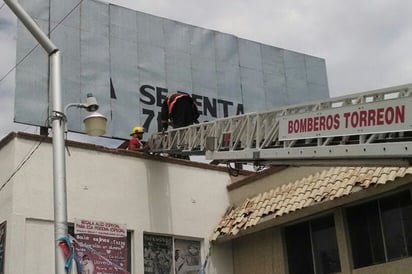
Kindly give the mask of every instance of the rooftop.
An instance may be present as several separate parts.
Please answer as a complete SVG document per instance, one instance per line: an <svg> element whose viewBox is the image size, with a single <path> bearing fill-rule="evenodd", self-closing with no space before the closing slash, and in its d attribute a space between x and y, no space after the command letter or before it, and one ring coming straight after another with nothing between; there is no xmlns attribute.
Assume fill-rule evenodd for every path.
<svg viewBox="0 0 412 274"><path fill-rule="evenodd" d="M260 223L264 217L279 218L293 212L347 196L355 192L385 184L412 173L412 167L333 167L317 173L289 183L280 186L245 200L241 206L235 207L228 210L220 223L215 230L211 240L216 240L220 238L235 236L239 233L251 229Z"/></svg>
<svg viewBox="0 0 412 274"><path fill-rule="evenodd" d="M191 167L228 172L226 167L211 164L187 160L168 157L141 152L134 151L130 151L123 148L110 148L99 145L74 141L66 140L66 146L81 148L89 150L99 151L99 152L115 154L145 159L149 160L175 164L184 165ZM52 143L52 138L50 137L27 133L21 132L12 132L0 140L0 149L6 145L15 138L20 138L35 141L47 143ZM239 177L242 178L245 176L253 175L256 172L245 170L239 170Z"/></svg>

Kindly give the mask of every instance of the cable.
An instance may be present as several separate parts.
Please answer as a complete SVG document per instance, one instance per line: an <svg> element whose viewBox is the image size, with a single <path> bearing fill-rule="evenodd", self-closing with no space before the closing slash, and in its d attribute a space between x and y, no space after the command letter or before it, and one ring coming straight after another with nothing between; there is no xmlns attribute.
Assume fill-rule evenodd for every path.
<svg viewBox="0 0 412 274"><path fill-rule="evenodd" d="M26 55L3 76L0 80L0 85L4 79L13 71L15 70L17 66L21 64L39 45L38 42ZM80 5L83 1L84 0L80 0L80 2L73 7L69 12L69 13L64 16L56 25L48 34L49 38L50 36L50 34L59 26L60 26L63 21ZM5 4L4 2L3 4L0 8L1 11L1 9Z"/></svg>
<svg viewBox="0 0 412 274"><path fill-rule="evenodd" d="M9 177L6 181L6 182L1 185L0 188L0 192L11 180L24 165L32 156L42 143L48 136L44 136L32 151L27 154L23 160L22 160L14 171ZM49 116L45 121L45 125L46 127L49 123L51 116Z"/></svg>
<svg viewBox="0 0 412 274"><path fill-rule="evenodd" d="M79 6L83 1L84 0L80 0L80 2L73 7L69 12L69 13L66 14L57 24L49 33L48 35L50 36L50 35L64 20Z"/></svg>
<svg viewBox="0 0 412 274"><path fill-rule="evenodd" d="M25 157L19 164L15 170L9 177L0 187L0 193L3 189L11 180L21 169L33 155L36 150L37 150L44 140L45 136L37 145L35 145L34 149L25 156Z"/></svg>
<svg viewBox="0 0 412 274"><path fill-rule="evenodd" d="M38 44L33 48L15 65L0 79L0 84L1 84L3 80L7 77L8 77L9 74L15 70L17 66L21 64L33 51L40 45Z"/></svg>
<svg viewBox="0 0 412 274"><path fill-rule="evenodd" d="M253 167L256 172L259 172L263 170L266 166L259 163L261 162L257 161L253 163Z"/></svg>
<svg viewBox="0 0 412 274"><path fill-rule="evenodd" d="M230 164L230 162L227 162L226 164L228 172L230 176L236 177L238 176L240 171L238 170L240 169L233 168Z"/></svg>
<svg viewBox="0 0 412 274"><path fill-rule="evenodd" d="M6 3L4 3L0 6L0 10L4 7Z"/></svg>

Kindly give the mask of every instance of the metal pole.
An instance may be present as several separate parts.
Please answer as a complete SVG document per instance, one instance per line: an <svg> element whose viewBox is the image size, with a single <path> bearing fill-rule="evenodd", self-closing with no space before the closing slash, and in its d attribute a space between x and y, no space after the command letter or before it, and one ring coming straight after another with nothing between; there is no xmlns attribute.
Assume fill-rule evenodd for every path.
<svg viewBox="0 0 412 274"><path fill-rule="evenodd" d="M47 52L49 56L50 68L50 91L52 99L52 118L53 162L53 176L54 198L54 219L55 241L55 274L66 274L64 263L63 255L57 244L57 239L67 235L67 211L66 188L66 172L64 138L65 118L63 112L62 101L61 78L61 58L60 51L16 0L4 0L13 12L26 27Z"/></svg>
<svg viewBox="0 0 412 274"><path fill-rule="evenodd" d="M31 17L16 0L4 0L4 1L18 18L26 27L34 37L41 45L45 49L49 55L58 49L45 33L41 29Z"/></svg>
<svg viewBox="0 0 412 274"><path fill-rule="evenodd" d="M55 274L66 274L63 255L57 244L58 239L67 235L67 211L66 174L65 151L64 141L65 119L63 112L61 93L61 60L60 51L57 51L50 56L50 85L52 97L52 106L53 110L52 121L53 158L53 170L54 192L54 221L55 243Z"/></svg>

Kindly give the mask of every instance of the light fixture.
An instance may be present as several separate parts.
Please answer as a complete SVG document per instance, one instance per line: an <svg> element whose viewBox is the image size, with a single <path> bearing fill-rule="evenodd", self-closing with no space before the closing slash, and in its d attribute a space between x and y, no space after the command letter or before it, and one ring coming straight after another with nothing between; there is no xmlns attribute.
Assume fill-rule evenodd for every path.
<svg viewBox="0 0 412 274"><path fill-rule="evenodd" d="M82 108L92 113L86 117L85 117L83 121L86 134L92 136L103 136L106 132L107 118L103 115L97 112L99 106L96 99L91 92L87 94L86 102L82 103L72 103L67 105L64 110L64 114L66 115L68 108L73 107Z"/></svg>
<svg viewBox="0 0 412 274"><path fill-rule="evenodd" d="M92 113L86 117L85 117L83 121L87 135L94 136L101 136L105 134L106 130L107 118L103 115L97 112Z"/></svg>

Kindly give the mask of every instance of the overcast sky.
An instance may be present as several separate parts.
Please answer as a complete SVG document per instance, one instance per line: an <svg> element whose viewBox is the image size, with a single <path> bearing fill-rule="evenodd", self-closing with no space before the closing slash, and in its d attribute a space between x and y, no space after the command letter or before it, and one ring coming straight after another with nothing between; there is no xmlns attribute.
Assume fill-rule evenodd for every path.
<svg viewBox="0 0 412 274"><path fill-rule="evenodd" d="M132 9L190 24L235 35L242 38L323 58L326 62L330 95L332 97L391 86L412 83L412 17L410 13L412 9L412 1L408 0L279 0L256 0L252 1L240 0L201 0L113 0L109 2ZM6 5L0 11L0 80L15 64L15 29L16 19ZM34 128L13 123L14 87L14 71L0 83L0 138L11 131L24 130L34 133ZM0 0L0 7L5 2Z"/></svg>

